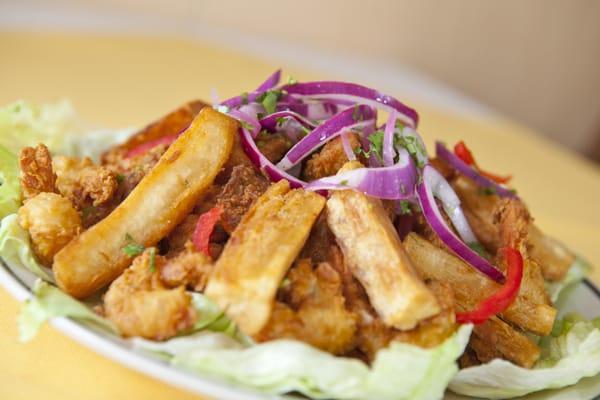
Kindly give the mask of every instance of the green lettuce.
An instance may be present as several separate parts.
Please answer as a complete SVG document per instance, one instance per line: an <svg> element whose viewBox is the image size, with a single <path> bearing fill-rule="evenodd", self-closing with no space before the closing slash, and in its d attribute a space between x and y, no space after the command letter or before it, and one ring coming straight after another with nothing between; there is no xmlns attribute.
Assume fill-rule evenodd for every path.
<svg viewBox="0 0 600 400"><path fill-rule="evenodd" d="M379 351L371 368L357 359L337 357L298 341L288 340L277 340L255 345L244 345L225 334L204 332L159 343L140 339L133 339L134 346L169 358L173 365L195 372L224 379L232 383L255 388L263 392L276 394L297 391L313 398L400 400L398 399L434 399L441 398L449 381L457 371L456 359L461 355L468 341L472 327L466 324L442 344L432 349L424 349L404 343L394 342L387 348Z"/></svg>
<svg viewBox="0 0 600 400"><path fill-rule="evenodd" d="M562 281L547 283L546 286L547 290L552 302L559 302L559 298L566 296L570 290L575 287L587 276L591 269L590 265L579 257L570 268L565 277Z"/></svg>
<svg viewBox="0 0 600 400"><path fill-rule="evenodd" d="M555 335L545 338L540 343L542 351L542 357L533 369L522 368L504 360L496 359L484 365L461 370L450 382L449 388L456 393L464 395L495 399L501 399L515 397L542 390L560 388L574 384L584 377L590 377L600 373L600 319L589 321L575 319L571 316L567 316L556 325L561 327Z"/></svg>
<svg viewBox="0 0 600 400"><path fill-rule="evenodd" d="M2 145L0 145L0 218L17 211L20 205L20 193L19 170L18 161L16 155Z"/></svg>
<svg viewBox="0 0 600 400"><path fill-rule="evenodd" d="M10 214L2 219L0 223L0 255L4 261L14 268L19 268L28 270L40 278L44 280L53 282L54 280L49 270L38 263L32 251L28 232L19 225L17 214Z"/></svg>
<svg viewBox="0 0 600 400"><path fill-rule="evenodd" d="M100 328L109 332L116 333L116 328L106 319L96 314L88 305L75 299L63 292L59 289L41 280L37 280L32 289L33 297L25 302L18 318L19 335L20 341L27 341L32 339L44 323L51 318L58 317L69 317Z"/></svg>

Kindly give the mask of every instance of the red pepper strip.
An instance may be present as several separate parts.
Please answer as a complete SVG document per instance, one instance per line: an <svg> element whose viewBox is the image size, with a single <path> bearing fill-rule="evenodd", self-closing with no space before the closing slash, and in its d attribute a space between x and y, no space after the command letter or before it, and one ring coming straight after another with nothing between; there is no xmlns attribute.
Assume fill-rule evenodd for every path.
<svg viewBox="0 0 600 400"><path fill-rule="evenodd" d="M164 144L169 145L176 140L178 136L176 133L172 135L167 135L159 138L139 145L128 151L125 156L127 158L131 158L145 153L151 149L159 145Z"/></svg>
<svg viewBox="0 0 600 400"><path fill-rule="evenodd" d="M459 323L467 323L480 324L486 321L491 317L503 311L511 305L519 292L523 274L523 260L521 254L513 248L506 247L499 250L505 255L507 266L507 277L502 287L498 289L495 293L480 302L475 309L467 312L456 313L456 321Z"/></svg>
<svg viewBox="0 0 600 400"><path fill-rule="evenodd" d="M204 253L210 257L209 244L210 237L214 229L215 225L219 219L223 211L221 207L217 206L204 213L199 216L192 238L192 241L196 250Z"/></svg>
<svg viewBox="0 0 600 400"><path fill-rule="evenodd" d="M474 166L480 174L498 183L503 184L509 182L512 177L510 176L501 176L491 173L485 171L480 168L477 164L471 152L463 141L461 141L456 144L454 148L454 152L456 155L458 157L468 165Z"/></svg>

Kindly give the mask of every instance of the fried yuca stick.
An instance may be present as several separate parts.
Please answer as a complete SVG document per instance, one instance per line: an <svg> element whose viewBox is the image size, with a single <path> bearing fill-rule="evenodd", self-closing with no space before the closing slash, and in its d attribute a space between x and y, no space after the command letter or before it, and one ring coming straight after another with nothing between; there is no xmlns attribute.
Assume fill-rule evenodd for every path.
<svg viewBox="0 0 600 400"><path fill-rule="evenodd" d="M205 108L196 118L191 125L167 150L158 163L121 204L108 216L73 240L56 255L53 267L59 286L68 293L79 298L86 297L118 277L132 260L122 250L132 239L145 246L154 245L182 220L209 186L229 156L238 126L234 120L210 108Z"/></svg>
<svg viewBox="0 0 600 400"><path fill-rule="evenodd" d="M231 236L216 264L206 288L205 294L219 305L244 333L251 335L258 333L268 321L271 314L277 289L289 268L301 250L310 232L313 225L325 204L325 198L315 193L302 190L290 190L289 183L284 180L273 185L253 204Z"/></svg>
<svg viewBox="0 0 600 400"><path fill-rule="evenodd" d="M365 288L371 303L386 325L404 330L413 328L420 321L439 313L441 309L436 298L420 279L406 254L396 231L380 201L353 190L334 191L327 202L327 218L329 226L344 255L345 261L354 275ZM341 171L357 167L361 163L347 163Z"/></svg>
<svg viewBox="0 0 600 400"><path fill-rule="evenodd" d="M470 340L469 345L475 352L479 361L485 363L495 358L502 358L522 367L531 368L538 359L540 355L540 348L528 338L497 317L493 317L482 324L475 326Z"/></svg>
<svg viewBox="0 0 600 400"><path fill-rule="evenodd" d="M528 248L530 256L540 264L544 278L550 281L561 281L575 260L575 255L562 244L554 239L546 235L538 228L534 225L530 225L528 240Z"/></svg>
<svg viewBox="0 0 600 400"><path fill-rule="evenodd" d="M409 233L403 243L405 249L412 261L414 266L424 279L433 279L448 283L454 291L457 305L466 310L473 309L479 302L493 293L498 289L499 285L458 258L444 250L432 244L428 241L415 233ZM556 309L546 304L534 303L520 292L513 304L502 313L501 317L506 320L538 335L548 335L552 329L556 313Z"/></svg>

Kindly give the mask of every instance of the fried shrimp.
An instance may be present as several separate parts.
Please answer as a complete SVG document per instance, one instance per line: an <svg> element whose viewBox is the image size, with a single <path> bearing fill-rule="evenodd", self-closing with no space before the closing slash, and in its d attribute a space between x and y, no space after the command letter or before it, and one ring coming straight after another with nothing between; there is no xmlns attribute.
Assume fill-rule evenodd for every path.
<svg viewBox="0 0 600 400"><path fill-rule="evenodd" d="M69 200L55 193L40 193L27 201L18 211L19 223L22 227L28 231L31 238L32 246L35 253L41 263L47 266L51 266L55 255L59 251L77 235L80 233L82 225L80 217Z"/></svg>
<svg viewBox="0 0 600 400"><path fill-rule="evenodd" d="M53 158L53 167L57 176L56 183L58 190L62 195L70 200L80 210L90 206L98 206L106 203L111 200L117 190L118 184L115 174L105 167L94 165L91 159L87 158L79 159L61 156Z"/></svg>
<svg viewBox="0 0 600 400"><path fill-rule="evenodd" d="M55 182L57 177L53 171L52 162L52 158L47 147L43 143L35 147L26 147L21 150L19 161L20 168L22 172L21 181L21 185L24 199L26 200L34 197L38 194L44 192L56 192Z"/></svg>
<svg viewBox="0 0 600 400"><path fill-rule="evenodd" d="M161 278L162 272L167 262L163 256L153 256L153 249L147 249L143 254L135 258L131 266L118 278L111 284L104 298L104 310L107 318L115 324L123 336L138 336L155 340L164 340L174 336L180 332L191 328L196 320L196 313L191 302L191 297L185 290L185 286L181 285L172 288L164 283Z"/></svg>

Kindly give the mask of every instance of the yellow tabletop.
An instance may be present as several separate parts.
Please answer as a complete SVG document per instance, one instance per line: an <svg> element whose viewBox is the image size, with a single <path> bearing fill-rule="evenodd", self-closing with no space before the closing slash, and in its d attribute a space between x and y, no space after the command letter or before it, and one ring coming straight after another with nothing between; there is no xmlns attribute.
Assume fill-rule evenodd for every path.
<svg viewBox="0 0 600 400"><path fill-rule="evenodd" d="M92 36L83 34L0 33L0 105L21 98L37 102L70 98L82 117L97 127L126 127L143 125L189 99L198 98L210 99L212 89L222 98L251 89L276 68L284 66L286 72L302 80L336 78L311 71L287 68L276 60L259 60L224 49L197 42L160 38ZM595 265L600 265L600 171L597 167L533 134L522 126L498 118L481 120L458 117L425 105L412 103L421 114L420 131L431 148L434 138L451 143L464 138L487 170L514 174L514 185L528 204L538 224L546 231L564 241ZM160 399L195 399L199 397L176 389L106 359L72 341L48 326L31 342L24 345L17 342L16 318L20 305L0 288L0 399L42 399L46 400L127 398ZM600 284L600 270L593 271L593 280ZM411 104L401 93L391 93Z"/></svg>

